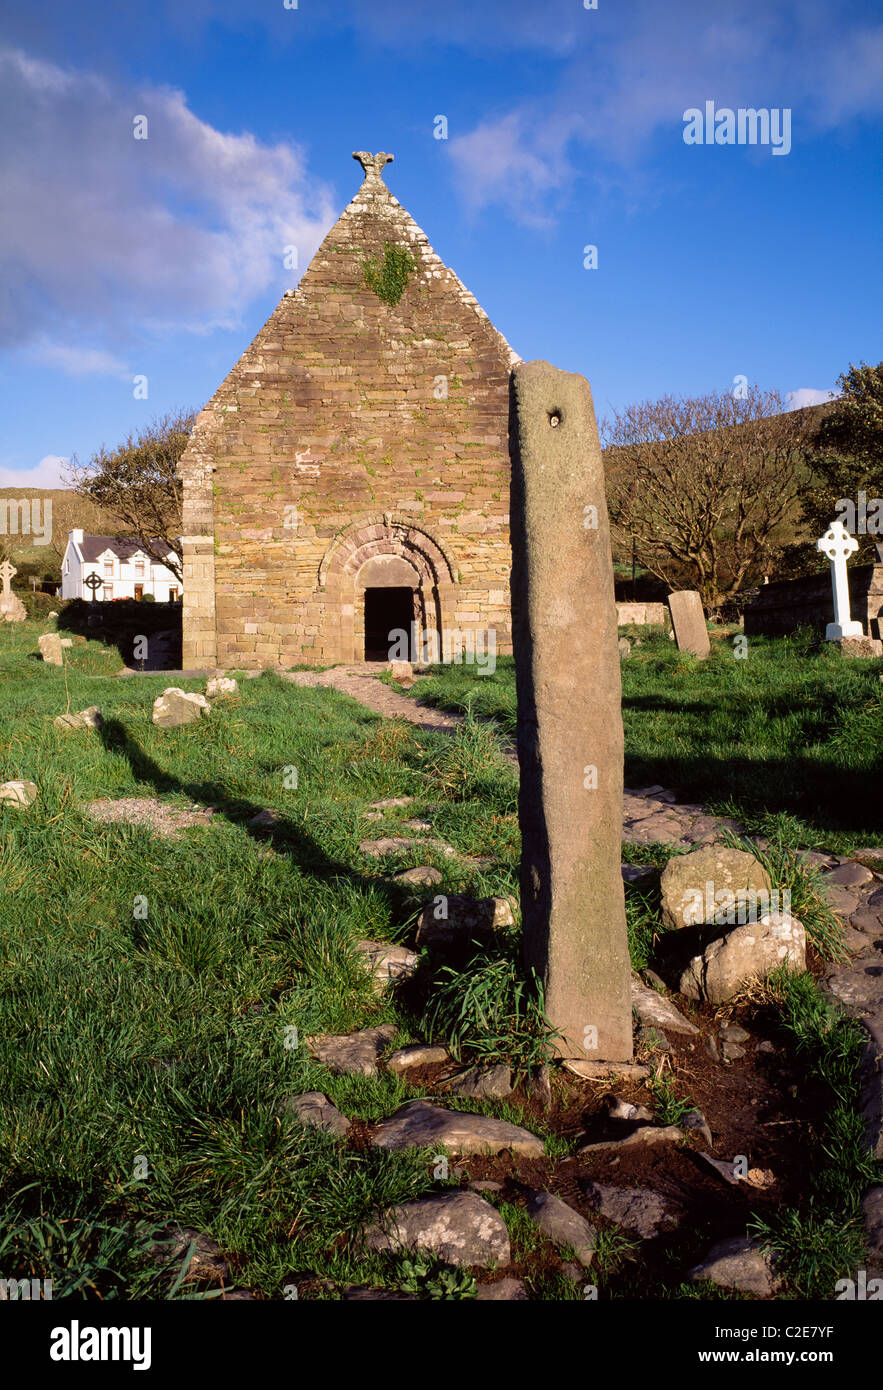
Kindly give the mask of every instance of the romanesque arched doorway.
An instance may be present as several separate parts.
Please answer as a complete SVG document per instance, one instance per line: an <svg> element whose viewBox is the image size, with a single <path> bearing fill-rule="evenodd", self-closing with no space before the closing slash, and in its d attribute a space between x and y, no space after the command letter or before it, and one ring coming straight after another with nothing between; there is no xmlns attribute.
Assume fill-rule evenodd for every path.
<svg viewBox="0 0 883 1390"><path fill-rule="evenodd" d="M337 660L388 659L391 634L408 628L408 650L413 659L419 659L425 634L430 631L440 634L454 622L455 576L451 565L439 542L416 522L388 514L354 524L341 533L326 553L320 569L320 590L324 591L326 628L331 649L335 648L332 633L337 632Z"/></svg>

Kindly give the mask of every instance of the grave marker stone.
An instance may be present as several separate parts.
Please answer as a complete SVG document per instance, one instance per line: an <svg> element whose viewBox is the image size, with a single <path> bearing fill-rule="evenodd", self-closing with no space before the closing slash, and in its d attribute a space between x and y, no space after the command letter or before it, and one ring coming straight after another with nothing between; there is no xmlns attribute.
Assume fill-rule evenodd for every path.
<svg viewBox="0 0 883 1390"><path fill-rule="evenodd" d="M847 557L858 549L858 541L848 532L840 519L834 519L825 534L816 541L816 548L830 560L834 607L834 622L827 625L825 635L827 641L835 641L844 638L860 637L864 634L860 623L851 619L847 567Z"/></svg>
<svg viewBox="0 0 883 1390"><path fill-rule="evenodd" d="M672 592L668 597L669 610L671 615L675 638L679 649L691 652L701 659L707 658L710 653L710 645L701 598L698 592L694 590Z"/></svg>
<svg viewBox="0 0 883 1390"><path fill-rule="evenodd" d="M44 663L53 664L63 666L63 652L60 638L57 633L48 633L40 636L38 640L39 649Z"/></svg>
<svg viewBox="0 0 883 1390"><path fill-rule="evenodd" d="M617 620L602 461L589 383L583 377L558 370L543 361L517 365L512 373L516 422L512 482L512 597L518 702L519 816L522 840L521 893L525 958L543 984L546 1016L562 1036L556 1045L561 1056L586 1062L628 1061L632 1056L630 967L620 862L623 783L623 740Z"/></svg>
<svg viewBox="0 0 883 1390"><path fill-rule="evenodd" d="M21 600L11 590L11 581L18 571L6 559L0 567L0 580L2 580L2 591L0 591L0 616L4 621L11 622L23 621L27 616L25 608Z"/></svg>

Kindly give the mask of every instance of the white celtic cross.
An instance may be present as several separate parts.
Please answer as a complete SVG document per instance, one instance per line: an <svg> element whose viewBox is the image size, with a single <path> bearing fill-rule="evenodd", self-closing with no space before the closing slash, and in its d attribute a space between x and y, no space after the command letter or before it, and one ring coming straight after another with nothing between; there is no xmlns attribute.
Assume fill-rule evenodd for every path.
<svg viewBox="0 0 883 1390"><path fill-rule="evenodd" d="M3 585L1 597L6 599L10 594L10 587L11 579L16 575L17 571L7 559L0 566L0 579Z"/></svg>
<svg viewBox="0 0 883 1390"><path fill-rule="evenodd" d="M848 532L840 519L834 519L825 535L816 540L816 548L830 559L834 606L834 622L826 625L826 640L836 640L843 637L863 636L862 624L850 619L850 607L847 568L847 558L858 549L858 541Z"/></svg>

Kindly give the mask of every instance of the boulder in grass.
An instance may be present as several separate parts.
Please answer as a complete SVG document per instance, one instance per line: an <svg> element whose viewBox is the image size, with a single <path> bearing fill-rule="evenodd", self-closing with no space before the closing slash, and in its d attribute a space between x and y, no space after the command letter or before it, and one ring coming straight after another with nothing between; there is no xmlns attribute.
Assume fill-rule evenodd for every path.
<svg viewBox="0 0 883 1390"><path fill-rule="evenodd" d="M806 934L802 923L789 913L766 913L759 921L736 927L708 945L702 953L693 957L680 977L679 992L692 999L718 1005L733 997L747 984L781 965L801 973L806 967Z"/></svg>
<svg viewBox="0 0 883 1390"><path fill-rule="evenodd" d="M222 677L213 677L208 680L205 693L207 698L211 699L220 696L229 696L238 694L239 687L235 678Z"/></svg>
<svg viewBox="0 0 883 1390"><path fill-rule="evenodd" d="M487 1068L474 1067L453 1079L451 1089L455 1094L475 1099L502 1098L509 1095L513 1089L513 1081L511 1069L501 1064Z"/></svg>
<svg viewBox="0 0 883 1390"><path fill-rule="evenodd" d="M510 1260L509 1236L505 1222L496 1209L477 1194L468 1190L434 1196L402 1204L387 1210L378 1221L367 1229L363 1239L366 1250L378 1252L428 1252L452 1266L505 1266Z"/></svg>
<svg viewBox="0 0 883 1390"><path fill-rule="evenodd" d="M681 928L716 922L734 924L754 919L778 905L771 895L772 885L768 873L753 855L745 851L712 844L685 854L672 857L661 874L662 920L668 927Z"/></svg>
<svg viewBox="0 0 883 1390"><path fill-rule="evenodd" d="M154 702L152 713L152 722L159 728L172 728L184 726L195 722L210 712L211 706L205 696L197 693L188 693L177 687L173 687L165 690Z"/></svg>
<svg viewBox="0 0 883 1390"><path fill-rule="evenodd" d="M688 1277L692 1280L708 1280L721 1287L765 1298L773 1297L779 1287L772 1259L758 1242L746 1237L732 1237L719 1242L711 1248L702 1262L689 1271Z"/></svg>
<svg viewBox="0 0 883 1390"><path fill-rule="evenodd" d="M418 956L404 946L368 940L362 940L356 943L356 950L371 974L375 991L380 993L390 984L409 979L415 974L418 966Z"/></svg>
<svg viewBox="0 0 883 1390"><path fill-rule="evenodd" d="M55 726L62 731L100 728L103 722L103 718L100 708L96 706L91 706L76 713L59 715L53 721Z"/></svg>
<svg viewBox="0 0 883 1390"><path fill-rule="evenodd" d="M34 802L39 794L38 787L33 782L25 780L12 780L0 784L0 802L28 808Z"/></svg>
<svg viewBox="0 0 883 1390"><path fill-rule="evenodd" d="M434 886L442 881L442 873L433 866L421 865L394 875L393 881L397 883L422 887L430 887Z"/></svg>
<svg viewBox="0 0 883 1390"><path fill-rule="evenodd" d="M345 1073L376 1076L378 1059L397 1032L396 1025L386 1024L344 1035L331 1035L325 1034L306 1038L305 1042L311 1056L337 1074Z"/></svg>
<svg viewBox="0 0 883 1390"><path fill-rule="evenodd" d="M180 1227L172 1224L155 1233L152 1244L146 1248L146 1257L157 1264L179 1266L189 1254L186 1275L186 1280L224 1282L229 1278L228 1266L218 1243L207 1235L189 1227Z"/></svg>
<svg viewBox="0 0 883 1390"><path fill-rule="evenodd" d="M527 1213L533 1223L551 1240L557 1244L571 1247L583 1268L588 1268L593 1260L597 1237L595 1229L587 1220L560 1198L547 1191L531 1191L527 1203Z"/></svg>
<svg viewBox="0 0 883 1390"><path fill-rule="evenodd" d="M313 1091L286 1098L282 1105L282 1110L295 1116L298 1122L305 1126L320 1129L337 1137L345 1137L351 1129L351 1123L322 1092Z"/></svg>
<svg viewBox="0 0 883 1390"><path fill-rule="evenodd" d="M392 660L389 665L390 675L395 682L405 688L410 688L414 683L414 676L412 666L410 662L398 660Z"/></svg>
<svg viewBox="0 0 883 1390"><path fill-rule="evenodd" d="M544 1155L545 1147L542 1139L521 1127L506 1121L476 1113L453 1111L422 1101L412 1101L378 1124L370 1141L372 1146L395 1150L433 1146L433 1151L442 1146L456 1155L495 1154L508 1150L517 1155L538 1158Z"/></svg>
<svg viewBox="0 0 883 1390"><path fill-rule="evenodd" d="M465 895L439 895L425 906L420 916L416 938L417 946L438 949L456 945L468 945L474 936L489 938L499 928L513 925L515 901L512 897L497 897L478 899Z"/></svg>

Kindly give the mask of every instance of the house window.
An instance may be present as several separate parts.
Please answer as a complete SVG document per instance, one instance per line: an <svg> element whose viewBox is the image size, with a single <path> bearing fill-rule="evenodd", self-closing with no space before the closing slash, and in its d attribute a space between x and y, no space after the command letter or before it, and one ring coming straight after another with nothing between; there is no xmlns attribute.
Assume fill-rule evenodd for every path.
<svg viewBox="0 0 883 1390"><path fill-rule="evenodd" d="M113 597L113 590L112 585L105 585L103 589L103 600L107 601L111 601Z"/></svg>
<svg viewBox="0 0 883 1390"><path fill-rule="evenodd" d="M104 560L104 575L107 577L113 577L113 560Z"/></svg>
<svg viewBox="0 0 883 1390"><path fill-rule="evenodd" d="M169 588L169 602L176 602L178 598L178 589L174 587Z"/></svg>
<svg viewBox="0 0 883 1390"><path fill-rule="evenodd" d="M144 561L140 559L136 559L134 562L134 572L136 576L142 577L144 574Z"/></svg>

